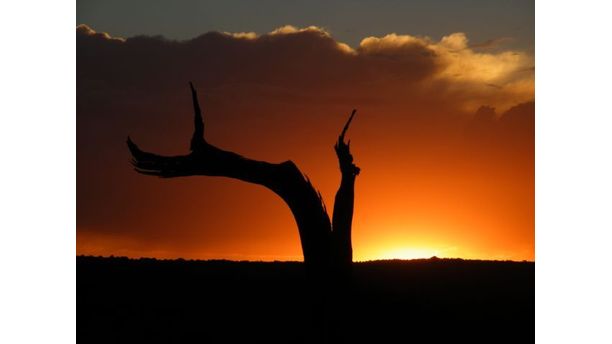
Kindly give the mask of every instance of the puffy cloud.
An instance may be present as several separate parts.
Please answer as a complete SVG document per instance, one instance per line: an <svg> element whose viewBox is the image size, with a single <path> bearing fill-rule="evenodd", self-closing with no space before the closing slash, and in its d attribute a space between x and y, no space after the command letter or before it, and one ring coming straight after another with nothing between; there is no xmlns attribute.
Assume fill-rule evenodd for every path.
<svg viewBox="0 0 612 344"><path fill-rule="evenodd" d="M430 47L442 62L446 66L440 76L460 81L479 82L500 85L504 85L519 80L528 80L533 75L525 75L524 71L533 66L533 60L524 53L510 51L497 53L478 53L468 48L468 41L466 36L462 33L456 33L451 35L443 37L439 44L431 44Z"/></svg>
<svg viewBox="0 0 612 344"><path fill-rule="evenodd" d="M97 32L85 24L81 24L77 26L76 30L77 36L87 36L100 39L107 40L114 40L122 42L126 40L125 39L118 37L111 37L108 33L104 32Z"/></svg>
<svg viewBox="0 0 612 344"><path fill-rule="evenodd" d="M311 26L304 28L297 28L291 25L285 25L274 30L269 33L271 35L282 35L298 33L303 32L311 32L319 34L323 36L331 37L331 35L325 30L316 26Z"/></svg>
<svg viewBox="0 0 612 344"><path fill-rule="evenodd" d="M422 39L408 35L399 35L392 33L380 38L378 37L367 37L360 42L360 51L366 54L378 54L389 55L389 56L400 53L414 47L419 48L424 52L428 44L428 39Z"/></svg>
<svg viewBox="0 0 612 344"><path fill-rule="evenodd" d="M257 34L254 32L240 32L234 33L228 32L224 32L224 34L228 35L234 38L243 39L253 40L257 38Z"/></svg>
<svg viewBox="0 0 612 344"><path fill-rule="evenodd" d="M533 58L524 53L511 51L506 51L498 53L477 53L468 46L468 39L464 33L454 33L444 37L438 42L433 42L430 38L405 35L398 35L394 33L381 37L369 37L362 40L360 44L359 51L365 54L375 54L399 57L408 53L420 52L435 61L442 68L433 76L446 78L450 81L469 81L496 84L506 84L511 81L522 80L532 80L532 75L524 75L533 66Z"/></svg>
<svg viewBox="0 0 612 344"><path fill-rule="evenodd" d="M438 67L430 78L443 83L448 94L457 98L465 109L472 109L483 102L492 102L500 108L508 109L513 105L533 99L534 95L534 58L525 52L509 51L503 51L495 53L488 53L478 52L471 48L467 36L463 33L453 33L436 42L427 37L418 37L407 35L390 34L383 37L369 37L362 40L358 50L364 54L375 54L398 58L402 58L419 53L429 58Z"/></svg>

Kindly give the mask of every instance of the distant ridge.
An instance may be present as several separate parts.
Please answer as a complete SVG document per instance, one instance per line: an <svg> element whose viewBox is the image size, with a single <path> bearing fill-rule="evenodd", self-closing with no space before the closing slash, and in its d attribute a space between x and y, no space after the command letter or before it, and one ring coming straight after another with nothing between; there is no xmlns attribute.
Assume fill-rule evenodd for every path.
<svg viewBox="0 0 612 344"><path fill-rule="evenodd" d="M278 260L270 261L248 260L214 259L196 259L174 258L137 257L119 256L112 255L108 256L80 255L77 255L77 259L89 259L135 261L144 261L175 262L215 263L260 263L273 264L277 263L298 264L303 264L303 261L282 261ZM440 258L436 256L433 256L429 258L424 258L402 259L398 258L390 259L382 259L355 261L354 264L387 263L434 262L477 262L522 263L536 263L532 261L523 260L521 261L509 260L498 260L476 259L452 258Z"/></svg>

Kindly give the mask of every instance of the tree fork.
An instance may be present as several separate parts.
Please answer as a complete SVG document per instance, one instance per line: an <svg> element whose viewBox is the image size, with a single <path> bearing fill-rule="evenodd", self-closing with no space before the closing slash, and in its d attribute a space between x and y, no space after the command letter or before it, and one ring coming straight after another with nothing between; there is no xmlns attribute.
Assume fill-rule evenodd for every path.
<svg viewBox="0 0 612 344"><path fill-rule="evenodd" d="M163 156L143 151L128 137L127 143L133 158L132 163L136 171L143 174L167 178L201 175L208 176L224 176L264 186L280 196L289 207L297 223L306 269L319 275L327 273L330 267L350 267L352 260L351 227L353 211L355 178L361 170L353 164L353 158L350 152L350 141L345 143L344 138L356 110L353 111L342 131L335 146L342 176L342 180L336 196L332 224L320 195L298 167L290 160L280 163L272 163L250 159L230 151L225 151L210 144L205 140L204 124L196 90L190 82L194 112L194 132L190 145L191 153L179 156Z"/></svg>

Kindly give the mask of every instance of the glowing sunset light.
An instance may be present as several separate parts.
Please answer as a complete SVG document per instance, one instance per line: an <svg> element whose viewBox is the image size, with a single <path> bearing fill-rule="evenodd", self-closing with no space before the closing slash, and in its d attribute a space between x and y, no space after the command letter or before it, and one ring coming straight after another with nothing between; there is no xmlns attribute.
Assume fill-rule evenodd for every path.
<svg viewBox="0 0 612 344"><path fill-rule="evenodd" d="M292 160L312 182L331 215L341 177L333 146L350 108L360 110L348 136L355 159L362 172L355 185L352 243L354 260L444 258L534 260L534 64L532 50L500 45L495 49L477 48L480 39L459 31L449 31L439 38L429 38L409 32L365 34L351 47L322 27L282 27L267 33L249 28L201 33L197 39L174 41L155 36L114 39L116 33L103 34L84 24L76 28L78 92L77 179L77 254L88 255L199 259L298 260L303 256L298 231L291 212L279 197L257 186L225 178L148 179L134 172L125 140L129 134L146 148L171 157L186 151L193 128L192 111L186 82L193 81L199 89L210 143L252 159L275 162ZM167 69L169 58L175 67Z"/></svg>
<svg viewBox="0 0 612 344"><path fill-rule="evenodd" d="M401 247L397 248L393 248L388 250L381 251L377 256L376 259L384 260L393 259L415 259L430 258L434 256L440 257L440 251L435 249L428 248L408 247Z"/></svg>

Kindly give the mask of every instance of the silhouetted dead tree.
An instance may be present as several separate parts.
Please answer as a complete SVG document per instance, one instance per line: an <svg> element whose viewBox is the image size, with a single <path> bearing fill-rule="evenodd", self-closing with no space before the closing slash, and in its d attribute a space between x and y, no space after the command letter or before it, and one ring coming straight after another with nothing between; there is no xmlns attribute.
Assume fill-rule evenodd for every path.
<svg viewBox="0 0 612 344"><path fill-rule="evenodd" d="M305 176L292 161L273 163L249 159L232 152L223 150L208 143L204 135L204 124L195 88L190 82L195 116L194 121L195 130L191 142L191 153L180 156L163 156L143 151L128 137L127 143L133 157L133 163L137 172L166 178L200 175L229 177L265 186L281 197L290 208L298 226L305 264L308 270L317 274L326 274L331 268L335 271L350 269L352 261L351 228L353 212L355 178L361 170L353 163L353 158L350 152L350 141L345 143L344 138L356 111L354 110L342 131L335 146L342 177L341 183L335 198L335 206L331 223L320 195Z"/></svg>

